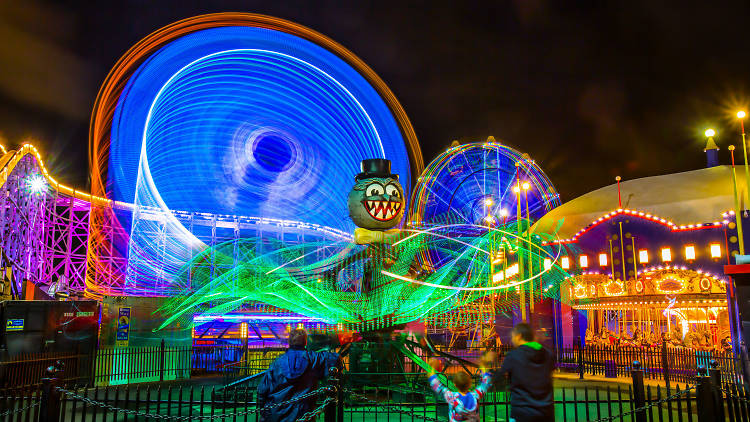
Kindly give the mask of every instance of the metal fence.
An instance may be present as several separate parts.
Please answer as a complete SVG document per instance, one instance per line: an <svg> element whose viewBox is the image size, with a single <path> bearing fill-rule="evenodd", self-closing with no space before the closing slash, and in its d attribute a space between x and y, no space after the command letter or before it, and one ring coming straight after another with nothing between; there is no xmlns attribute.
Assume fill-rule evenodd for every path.
<svg viewBox="0 0 750 422"><path fill-rule="evenodd" d="M559 348L555 351L557 366L561 371L578 373L582 379L586 374L612 378L629 376L633 361L640 361L647 379L664 381L668 383L689 383L693 382L698 372L698 366L708 367L710 361L716 361L722 374L722 382L726 384L734 384L742 382L742 363L739 357L730 352L704 351L681 348L673 348L663 344L658 347L600 346L592 346L580 347L576 346Z"/></svg>
<svg viewBox="0 0 750 422"><path fill-rule="evenodd" d="M87 383L91 377L91 363L93 358L91 355L75 353L46 352L42 353L26 353L18 355L0 362L0 388L23 387L28 387L39 385L46 369L59 361L66 369L66 382L77 383Z"/></svg>
<svg viewBox="0 0 750 422"><path fill-rule="evenodd" d="M26 387L38 384L45 369L57 361L64 363L65 385L108 386L147 382L177 380L203 375L223 376L226 384L238 378L255 374L266 369L275 358L286 350L285 348L246 348L238 345L167 347L163 343L156 347L124 348L100 348L95 355L50 353L20 355L0 363L0 387ZM684 384L694 382L699 365L708 366L708 362L715 360L721 371L723 385L742 383L742 363L740 357L724 352L710 352L662 347L624 347L608 346L564 347L553 350L559 371L575 373L582 379L589 375L613 378L630 376L633 360L641 362L646 379ZM460 366L476 360L486 349L472 349L430 352L419 348L413 348L416 355L424 359L434 356L444 356L448 353L459 361L456 370L467 369ZM417 365L407 359L399 371L410 373L422 371ZM496 348L501 358L511 350L507 345Z"/></svg>
<svg viewBox="0 0 750 422"><path fill-rule="evenodd" d="M41 389L0 390L0 421L52 422L131 421L152 419L195 421L258 421L259 412L254 387L244 387L224 389L189 386L114 386L68 390L55 388L56 380L48 378ZM555 389L554 410L557 421L693 421L697 422L750 421L750 405L746 386L722 387L717 362L709 375L699 374L696 383L668 388L644 386L644 370L633 364L629 385L600 387L582 385ZM307 416L307 420L323 420L327 422L352 421L435 421L447 419L447 405L425 388L403 388L397 391L390 388L359 386L350 383L360 374L344 374L343 380L333 382L314 392L318 402ZM482 401L479 418L484 421L509 420L512 411L510 393L491 390Z"/></svg>

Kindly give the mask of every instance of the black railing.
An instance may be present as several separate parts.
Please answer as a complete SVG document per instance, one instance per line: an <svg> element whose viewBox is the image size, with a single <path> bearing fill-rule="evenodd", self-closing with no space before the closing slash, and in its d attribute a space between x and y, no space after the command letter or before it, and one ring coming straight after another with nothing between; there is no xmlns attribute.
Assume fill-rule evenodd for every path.
<svg viewBox="0 0 750 422"><path fill-rule="evenodd" d="M582 377L586 375L603 376L609 378L628 377L632 369L632 361L640 361L646 379L674 383L693 383L697 375L699 366L707 367L710 361L716 361L719 366L724 384L734 384L742 382L742 365L739 357L730 352L712 351L700 351L692 349L668 347L664 344L659 347L603 346L563 347L556 350L556 365L559 371L577 373Z"/></svg>
<svg viewBox="0 0 750 422"><path fill-rule="evenodd" d="M0 390L0 421L76 422L114 420L145 420L143 415L159 415L160 419L207 421L258 421L258 414L255 389L244 387L224 389L220 395L218 389L184 385L163 386L113 386L71 390L57 389L60 380L49 378L43 384L43 389ZM554 393L554 413L558 421L693 421L697 422L750 421L750 403L747 386L736 385L726 388L722 386L718 362L712 362L713 368L707 373L703 367L692 384L669 387L643 385L645 372L638 363L632 363L628 384L597 386L581 384L557 387ZM329 422L360 420L365 421L429 421L446 420L448 408L444 402L430 392L423 373L419 385L414 388L373 387L351 384L351 380L362 374L344 374L344 381L331 383L316 392L317 402L316 412L310 420L322 420ZM511 396L507 392L490 390L480 405L480 420L509 420L512 411ZM386 374L368 374L374 376Z"/></svg>
<svg viewBox="0 0 750 422"><path fill-rule="evenodd" d="M145 382L178 380L203 375L224 377L224 385L236 380L265 370L276 357L284 352L285 348L246 348L235 345L167 347L163 344L156 347L124 348L106 348L98 350L95 356L79 354L49 353L22 355L0 362L0 387L29 387L38 384L44 370L58 360L63 363L66 385L107 386ZM725 385L742 383L742 363L739 357L727 352L712 352L663 346L656 347L603 346L563 347L554 351L558 371L576 373L582 379L591 375L612 378L629 377L634 360L641 362L645 379L663 382L668 386L695 382L699 365L707 366L712 360L717 362ZM485 349L445 350L428 351L421 348L414 348L414 352L422 358L452 356L455 370L471 370L470 363L475 362ZM423 370L408 358L399 369L406 372L418 372ZM511 350L507 345L496 348L501 358Z"/></svg>

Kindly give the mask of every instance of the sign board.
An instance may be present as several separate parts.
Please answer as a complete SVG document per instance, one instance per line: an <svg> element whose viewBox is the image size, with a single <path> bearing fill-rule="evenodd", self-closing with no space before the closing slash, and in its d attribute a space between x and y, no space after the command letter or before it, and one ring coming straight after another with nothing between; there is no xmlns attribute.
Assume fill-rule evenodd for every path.
<svg viewBox="0 0 750 422"><path fill-rule="evenodd" d="M116 341L118 347L128 347L131 313L131 307L120 307L119 312L117 324Z"/></svg>
<svg viewBox="0 0 750 422"><path fill-rule="evenodd" d="M24 319L8 319L6 325L6 332L17 331L23 331L24 327Z"/></svg>

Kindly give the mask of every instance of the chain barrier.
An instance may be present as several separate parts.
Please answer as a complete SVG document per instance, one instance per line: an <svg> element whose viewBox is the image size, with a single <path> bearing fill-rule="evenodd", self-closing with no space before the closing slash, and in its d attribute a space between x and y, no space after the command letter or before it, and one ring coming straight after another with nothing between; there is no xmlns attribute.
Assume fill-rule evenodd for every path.
<svg viewBox="0 0 750 422"><path fill-rule="evenodd" d="M0 419L2 419L6 417L7 416L23 412L31 409L40 404L40 402L36 402L25 407L16 409L12 409L2 413L0 413Z"/></svg>
<svg viewBox="0 0 750 422"><path fill-rule="evenodd" d="M750 399L743 397L742 397L737 394L741 392L737 388L737 391L732 391L722 386L720 389L728 398L731 398L735 400L738 400L745 403L750 403Z"/></svg>
<svg viewBox="0 0 750 422"><path fill-rule="evenodd" d="M391 410L396 413L403 414L408 416L415 417L422 419L429 422L440 422L440 419L430 417L416 413L416 412L404 410L398 407L378 402L363 395L356 393L352 390L348 389L345 389L345 392L349 394L353 398L365 401L376 406Z"/></svg>
<svg viewBox="0 0 750 422"><path fill-rule="evenodd" d="M295 403L302 400L318 395L318 394L332 391L332 387L324 387L306 394L301 395L286 401L269 405L262 408L257 408L231 413L225 413L213 415L181 416L177 416L156 414L130 409L119 408L107 403L101 402L62 388L57 386L58 391L68 396L93 406L99 407L114 412L154 419L177 421L184 421L210 419L215 419L234 418L256 413L266 412L275 408ZM324 406L334 399L328 398L324 401ZM310 412L302 416L305 417L311 413L320 409L320 407ZM320 414L316 412L315 416Z"/></svg>
<svg viewBox="0 0 750 422"><path fill-rule="evenodd" d="M300 422L304 422L308 421L313 420L318 416L323 413L328 405L336 401L336 400L329 396L319 407L308 412L301 416L298 420Z"/></svg>
<svg viewBox="0 0 750 422"><path fill-rule="evenodd" d="M683 390L680 390L674 394L673 394L655 402L653 402L639 408L633 409L627 412L621 414L609 416L591 421L592 422L610 422L615 419L622 418L633 414L639 412L647 410L652 407L657 406L670 401L683 395L686 394L697 387L697 383Z"/></svg>

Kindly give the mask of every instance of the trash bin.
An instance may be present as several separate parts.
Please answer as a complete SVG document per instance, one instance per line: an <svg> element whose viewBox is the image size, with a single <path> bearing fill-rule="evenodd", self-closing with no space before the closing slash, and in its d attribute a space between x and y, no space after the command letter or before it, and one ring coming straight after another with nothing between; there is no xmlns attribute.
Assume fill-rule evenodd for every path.
<svg viewBox="0 0 750 422"><path fill-rule="evenodd" d="M604 364L605 368L605 377L608 378L616 378L617 376L617 369L616 362L613 360L605 360Z"/></svg>

